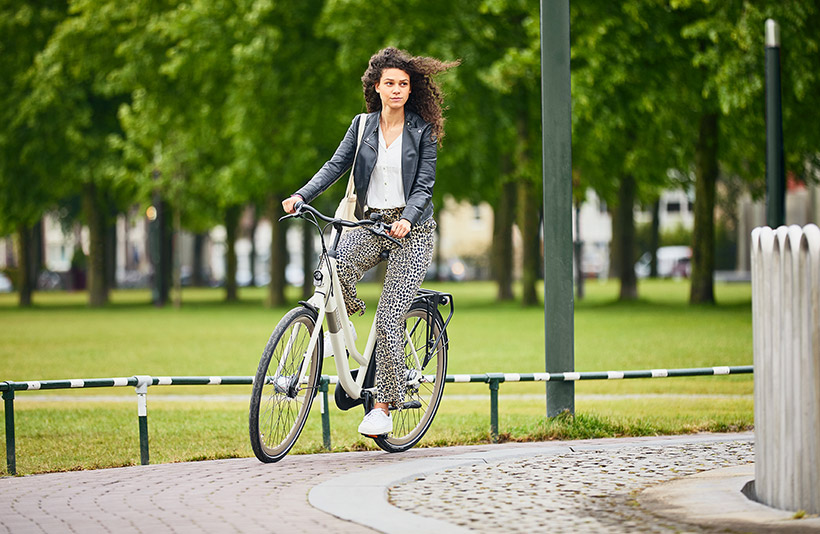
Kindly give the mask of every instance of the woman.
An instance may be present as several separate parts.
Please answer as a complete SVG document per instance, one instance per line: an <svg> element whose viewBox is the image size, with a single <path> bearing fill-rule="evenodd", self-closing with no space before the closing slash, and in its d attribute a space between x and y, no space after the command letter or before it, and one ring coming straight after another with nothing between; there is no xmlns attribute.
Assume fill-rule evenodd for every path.
<svg viewBox="0 0 820 534"><path fill-rule="evenodd" d="M364 96L368 112L353 172L359 208L366 204L365 217L375 212L381 213L384 222L392 225L389 234L403 244L399 247L360 228L344 233L337 250L337 264L348 314L365 311L365 303L356 297L356 284L364 273L382 260L380 253L389 250L385 283L376 314L376 396L374 408L364 418L358 429L363 435L376 436L393 432L389 406L399 407L404 401L406 379L403 347L404 317L432 260L434 228L432 194L435 181L437 145L443 137L442 95L432 76L457 65L426 57L414 57L404 51L389 47L373 55L362 78ZM357 116L333 156L304 187L282 203L286 213L293 213L296 201L310 202L331 185L353 164L356 151L359 121Z"/></svg>

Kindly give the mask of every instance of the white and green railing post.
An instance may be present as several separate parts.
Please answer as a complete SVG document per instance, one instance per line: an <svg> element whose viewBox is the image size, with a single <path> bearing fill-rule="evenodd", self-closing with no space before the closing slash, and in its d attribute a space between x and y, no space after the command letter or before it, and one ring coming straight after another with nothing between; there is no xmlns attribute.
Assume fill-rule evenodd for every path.
<svg viewBox="0 0 820 534"><path fill-rule="evenodd" d="M498 415L498 392L500 382L504 381L504 375L500 373L488 373L486 376L486 381L489 382L490 396L491 426L491 439L493 443L497 443L499 434Z"/></svg>
<svg viewBox="0 0 820 534"><path fill-rule="evenodd" d="M15 436L14 411L14 402L15 394L12 382L7 382L8 389L4 389L2 395L4 401L5 419L6 453L6 458L7 470L10 475L16 475L16 459Z"/></svg>
<svg viewBox="0 0 820 534"><path fill-rule="evenodd" d="M136 394L137 394L139 428L140 454L141 465L149 465L149 440L148 431L147 408L147 387L152 384L152 377L148 376L137 376Z"/></svg>

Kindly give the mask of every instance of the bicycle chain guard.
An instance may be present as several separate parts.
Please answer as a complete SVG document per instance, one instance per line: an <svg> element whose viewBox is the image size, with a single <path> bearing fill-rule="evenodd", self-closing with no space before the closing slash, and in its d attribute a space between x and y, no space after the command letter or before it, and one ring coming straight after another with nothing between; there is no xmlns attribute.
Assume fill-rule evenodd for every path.
<svg viewBox="0 0 820 534"><path fill-rule="evenodd" d="M346 411L354 407L364 403L364 394L358 399L351 398L344 389L341 384L337 384L334 393L334 399L338 408L341 410ZM369 366L365 378L363 385L363 389L373 388L375 381L375 361L374 364ZM351 375L355 381L359 370L357 369L351 371Z"/></svg>

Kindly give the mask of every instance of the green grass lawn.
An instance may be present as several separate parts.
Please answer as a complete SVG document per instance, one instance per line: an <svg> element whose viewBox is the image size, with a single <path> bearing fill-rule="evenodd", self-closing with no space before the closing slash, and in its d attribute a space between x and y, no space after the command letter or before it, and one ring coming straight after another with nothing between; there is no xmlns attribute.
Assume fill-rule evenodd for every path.
<svg viewBox="0 0 820 534"><path fill-rule="evenodd" d="M114 291L109 306L100 310L87 309L85 293L36 293L33 309L17 310L16 295L0 295L0 380L32 380L123 376L252 375L269 334L286 309L263 308L264 289L241 289L239 304L223 304L221 290L186 289L181 309L150 307L147 291ZM641 301L617 304L617 283L588 282L586 299L575 303L575 361L577 371L595 371L752 364L751 294L749 284L720 284L716 286L717 306L688 306L688 283L676 281L641 281ZM544 383L506 383L500 388L500 438L516 440L749 429L753 420L751 375L713 377L577 382L576 419L545 420ZM135 393L133 387L16 393L17 472L24 473L133 464L139 462ZM544 324L542 308L523 309L518 303L495 303L495 287L488 283L429 285L455 295L456 313L450 327L449 373L539 372L544 370ZM149 388L151 463L251 455L247 434L247 386L179 386ZM489 398L487 384L448 384L440 413L422 446L489 441ZM333 450L354 450L373 446L354 432L362 411L339 412L334 406L331 411ZM317 410L293 452L314 452L321 449L320 419ZM371 310L365 317L353 319L363 345L378 297L379 286L364 283L360 289ZM336 374L331 361L326 361L324 374ZM214 396L216 400L196 399L196 395Z"/></svg>

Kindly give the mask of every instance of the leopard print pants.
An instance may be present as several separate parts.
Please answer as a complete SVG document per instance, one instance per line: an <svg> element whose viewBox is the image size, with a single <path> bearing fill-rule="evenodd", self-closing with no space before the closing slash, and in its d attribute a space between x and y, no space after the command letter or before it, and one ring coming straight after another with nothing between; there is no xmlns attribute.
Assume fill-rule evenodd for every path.
<svg viewBox="0 0 820 534"><path fill-rule="evenodd" d="M412 228L410 234L401 240L402 248L383 238L375 236L363 228L356 228L345 233L341 238L337 251L337 266L348 317L356 312L365 313L365 303L357 297L356 286L365 272L384 260L379 256L385 249L389 251L384 286L376 312L376 402L398 405L404 402L405 388L404 323L403 318L422 283L433 256L435 221L431 218L418 226ZM402 208L374 210L382 213L383 221L388 224L397 221L401 216Z"/></svg>

